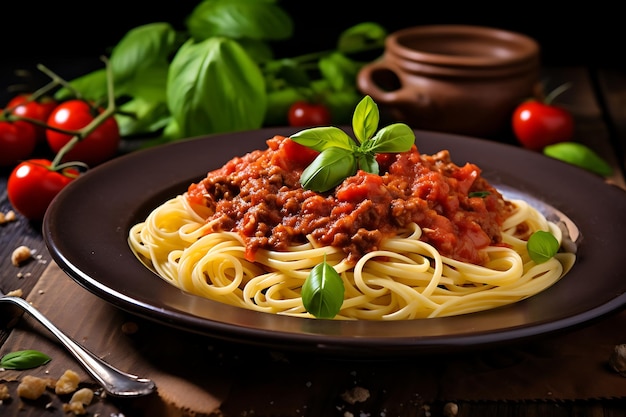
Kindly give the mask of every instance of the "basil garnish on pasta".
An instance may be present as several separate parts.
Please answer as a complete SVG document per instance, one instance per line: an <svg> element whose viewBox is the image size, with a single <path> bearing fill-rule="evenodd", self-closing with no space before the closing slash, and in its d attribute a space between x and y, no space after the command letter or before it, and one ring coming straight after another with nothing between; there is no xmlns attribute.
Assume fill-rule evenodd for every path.
<svg viewBox="0 0 626 417"><path fill-rule="evenodd" d="M560 244L556 238L551 233L544 231L535 231L530 237L527 242L527 249L530 257L535 263L540 264L545 262L555 256L559 249Z"/></svg>
<svg viewBox="0 0 626 417"><path fill-rule="evenodd" d="M325 192L340 184L345 179L353 175L359 170L375 174L379 174L379 167L375 157L377 153L395 153L409 151L415 142L415 133L409 126L403 123L395 123L383 128L377 132L379 121L379 111L377 105L370 96L365 96L358 104L353 115L352 124L356 142L345 132L337 127L317 127L303 130L290 136L291 140L320 152L316 158L302 173L300 182L304 188L318 192Z"/></svg>
<svg viewBox="0 0 626 417"><path fill-rule="evenodd" d="M331 265L325 261L313 267L302 287L302 301L306 310L318 318L334 318L340 310L344 300L344 285L341 277Z"/></svg>

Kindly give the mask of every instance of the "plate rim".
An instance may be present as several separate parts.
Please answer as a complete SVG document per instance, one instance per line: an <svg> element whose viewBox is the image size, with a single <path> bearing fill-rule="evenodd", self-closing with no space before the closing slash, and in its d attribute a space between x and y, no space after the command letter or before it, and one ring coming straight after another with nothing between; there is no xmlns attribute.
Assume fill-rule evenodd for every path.
<svg viewBox="0 0 626 417"><path fill-rule="evenodd" d="M393 354L417 354L456 350L521 341L576 327L620 310L626 303L626 284L615 290L614 297L583 311L574 311L552 320L535 319L531 324L520 323L514 327L485 329L472 333L437 334L436 328L467 326L469 318L461 316L427 319L429 324L417 323L431 332L423 336L414 330L407 336L397 335L407 323L306 319L272 315L224 305L217 302L190 295L166 297L173 305L160 303L123 288L122 281L98 277L106 271L86 270L94 258L87 253L80 255L69 253L67 239L74 239L83 232L73 229L69 217L77 218L82 227L86 225L89 214L70 210L84 187L101 184L110 193L115 185L105 177L123 178L119 171L125 169L135 173L139 166L155 158L162 161L173 155L191 150L219 147L223 161L213 163L215 167L242 153L239 149L257 142L262 143L275 134L287 136L295 132L290 126L194 137L120 156L92 169L79 180L69 184L52 202L42 224L44 240L52 257L66 274L81 286L120 309L166 325L234 342L337 355L387 356ZM600 188L607 198L613 198L626 210L626 192L579 168L515 146L490 140L432 131L415 130L418 149L430 148L437 149L437 144L445 143L456 163L475 162L491 183L510 186L524 194L536 187L537 176L556 169L564 176L594 187L592 194L597 195ZM532 179L510 172L494 171L490 165L473 161L467 156L460 155L455 145L469 156L488 148L492 154L517 157L539 170ZM107 206L114 212L130 204L135 219L140 219L154 206L156 195L162 198L167 192L187 186L192 178L161 173L156 176L163 182L150 191L150 201L130 202ZM534 304L541 297L537 296L494 311L473 313L469 316L489 322L523 309L527 313L538 308ZM129 225L129 213L125 225L115 224L115 231L103 231L105 239L100 244L117 243ZM92 249L118 258L117 262L128 262L129 248L103 248L96 244ZM555 201L545 202L558 210L568 213L582 210L566 206L569 199L555 189ZM196 315L193 311L206 308L219 310L227 319L208 318ZM582 246L596 238L588 232L587 219L575 222L582 230ZM92 206L105 203L105 196L93 194L85 197ZM533 196L542 202L550 198L547 191L552 185ZM213 168L208 165L193 178L200 178ZM148 181L144 178L134 178L143 187ZM551 184L555 183L554 178L541 178ZM175 166L186 173L181 161ZM162 281L173 291L181 291ZM149 168L150 174L155 175L156 168ZM227 143L233 150L223 150ZM193 305L178 306L184 301ZM511 161L512 166L519 166L519 162ZM130 182L132 189L141 187ZM153 279L163 281L151 272ZM195 156L192 164L200 164Z"/></svg>

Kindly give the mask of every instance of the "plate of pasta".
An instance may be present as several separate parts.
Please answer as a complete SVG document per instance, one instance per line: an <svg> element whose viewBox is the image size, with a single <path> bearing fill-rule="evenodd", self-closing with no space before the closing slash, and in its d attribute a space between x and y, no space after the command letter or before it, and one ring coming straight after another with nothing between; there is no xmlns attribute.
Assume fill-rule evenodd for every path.
<svg viewBox="0 0 626 417"><path fill-rule="evenodd" d="M414 130L414 147L400 156L377 157L380 174L360 173L342 181L331 193L305 189L297 183L310 159L302 148L293 147L294 128L282 127L192 138L124 155L96 167L66 187L50 205L43 223L44 238L54 260L78 284L123 310L160 323L228 341L290 350L354 356L383 356L450 351L525 340L577 327L621 309L626 301L626 284L620 242L626 234L626 224L619 219L626 211L626 193L593 174L545 156L504 143L449 134ZM530 250L529 241L536 232L545 232L556 239L558 250L546 256L547 249ZM327 288L342 288L339 301ZM330 316L324 314L333 304L337 306ZM411 180L402 175L411 170Z"/></svg>

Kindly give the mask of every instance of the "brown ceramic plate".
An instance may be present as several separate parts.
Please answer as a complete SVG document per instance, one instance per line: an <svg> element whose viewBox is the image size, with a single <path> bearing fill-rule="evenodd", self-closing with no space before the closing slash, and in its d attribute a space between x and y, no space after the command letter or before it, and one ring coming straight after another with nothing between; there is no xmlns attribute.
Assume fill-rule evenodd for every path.
<svg viewBox="0 0 626 417"><path fill-rule="evenodd" d="M430 154L448 148L457 165L471 161L481 167L484 175L507 195L527 199L550 217L567 221L578 246L578 259L572 270L551 288L529 299L499 309L453 317L391 322L315 320L281 316L245 310L186 294L163 281L136 259L126 241L131 225L144 219L155 206L186 189L190 182L198 180L233 157L265 146L265 140L276 134L293 134L294 128L277 128L216 135L191 139L125 155L95 168L63 190L50 206L43 223L44 238L53 258L67 274L83 287L123 310L167 325L228 341L290 350L356 357L385 357L461 350L521 341L580 326L621 309L626 303L626 271L622 241L626 235L626 192L607 184L600 178L583 170L517 147L485 140L416 130L416 142L421 152Z"/></svg>

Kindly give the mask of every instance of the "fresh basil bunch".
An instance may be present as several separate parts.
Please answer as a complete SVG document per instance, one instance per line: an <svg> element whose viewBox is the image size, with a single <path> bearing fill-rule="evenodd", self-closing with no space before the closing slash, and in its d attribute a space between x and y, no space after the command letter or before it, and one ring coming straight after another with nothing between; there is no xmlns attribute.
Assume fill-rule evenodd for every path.
<svg viewBox="0 0 626 417"><path fill-rule="evenodd" d="M270 43L291 38L293 34L293 21L275 0L203 0L193 9L185 22L185 31L178 31L168 22L156 22L131 29L113 48L109 57L119 109L117 117L122 137L156 137L169 140L221 132L254 129L267 125L285 125L289 105L297 100L315 96L328 106L339 124L361 98L356 89L356 76L363 63L349 57L360 52L383 47L386 31L374 23L361 23L341 33L336 49L292 58L274 59ZM70 82L71 87L58 90L55 97L61 101L79 93L82 98L98 101L106 98L106 72L102 69L84 75Z"/></svg>
<svg viewBox="0 0 626 417"><path fill-rule="evenodd" d="M358 104L353 115L352 126L356 142L344 131L336 127L318 127L302 130L290 136L293 141L313 149L320 153L312 163L306 167L301 176L300 181L303 187L318 192L325 192L340 184L344 179L355 174L359 169L374 174L379 174L379 167L375 157L377 153L395 153L408 151L415 142L415 133L409 126L403 123L394 123L383 128L377 132L379 121L379 111L377 106L370 96L364 96Z"/></svg>

